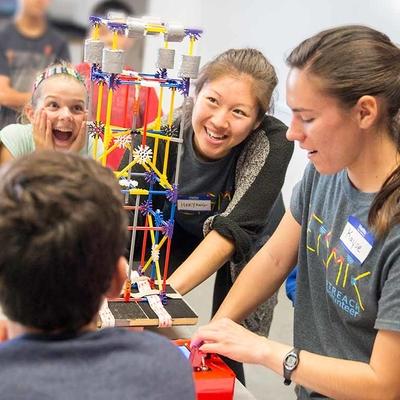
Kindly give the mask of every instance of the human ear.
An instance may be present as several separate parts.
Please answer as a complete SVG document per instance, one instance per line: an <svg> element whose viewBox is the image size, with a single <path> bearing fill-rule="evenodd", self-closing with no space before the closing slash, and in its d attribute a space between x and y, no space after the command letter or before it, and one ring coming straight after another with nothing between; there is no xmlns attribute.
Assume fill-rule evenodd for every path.
<svg viewBox="0 0 400 400"><path fill-rule="evenodd" d="M126 258L121 256L118 260L116 264L115 270L113 274L109 290L107 291L106 296L111 298L119 296L122 290L122 288L127 278L127 270L128 264Z"/></svg>
<svg viewBox="0 0 400 400"><path fill-rule="evenodd" d="M377 122L379 111L379 105L376 97L368 95L363 95L365 96L360 97L356 104L356 110L358 122L361 129L368 129L372 127Z"/></svg>
<svg viewBox="0 0 400 400"><path fill-rule="evenodd" d="M32 105L31 104L27 104L24 109L24 112L26 116L31 124L33 123L34 119L35 110L34 110Z"/></svg>
<svg viewBox="0 0 400 400"><path fill-rule="evenodd" d="M257 119L253 127L252 131L253 131L259 128L259 127L261 123L263 118L259 119Z"/></svg>

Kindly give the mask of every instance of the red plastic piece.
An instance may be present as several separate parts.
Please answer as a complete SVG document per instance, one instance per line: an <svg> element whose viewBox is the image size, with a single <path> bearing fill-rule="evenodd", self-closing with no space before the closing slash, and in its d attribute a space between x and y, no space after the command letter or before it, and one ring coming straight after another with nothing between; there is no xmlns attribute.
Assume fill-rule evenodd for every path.
<svg viewBox="0 0 400 400"><path fill-rule="evenodd" d="M195 347L189 358L195 365L193 373L197 400L233 400L235 379L235 375L231 369L226 365L218 355L214 354L207 354L204 360L204 365L207 370L201 370L203 361L201 361L202 353ZM174 341L175 344L179 346L184 346L190 350L190 341L188 340L179 339ZM200 361L201 367L197 366Z"/></svg>
<svg viewBox="0 0 400 400"><path fill-rule="evenodd" d="M205 358L204 358L206 355L200 351L197 347L192 347L192 349L190 351L189 361L194 369L201 369L201 368L203 365L203 361L205 361Z"/></svg>

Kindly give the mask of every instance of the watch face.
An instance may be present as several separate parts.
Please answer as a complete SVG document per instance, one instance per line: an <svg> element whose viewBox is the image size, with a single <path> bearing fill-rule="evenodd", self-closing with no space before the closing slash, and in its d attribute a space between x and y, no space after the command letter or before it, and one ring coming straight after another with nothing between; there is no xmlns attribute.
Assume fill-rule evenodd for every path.
<svg viewBox="0 0 400 400"><path fill-rule="evenodd" d="M291 369L293 369L297 364L297 356L293 354L289 354L286 359L285 362L285 364L286 368Z"/></svg>

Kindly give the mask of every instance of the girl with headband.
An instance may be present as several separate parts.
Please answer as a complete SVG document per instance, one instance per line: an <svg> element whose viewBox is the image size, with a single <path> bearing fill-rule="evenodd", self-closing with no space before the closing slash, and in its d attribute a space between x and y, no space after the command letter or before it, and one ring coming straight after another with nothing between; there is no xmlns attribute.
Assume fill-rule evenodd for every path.
<svg viewBox="0 0 400 400"><path fill-rule="evenodd" d="M25 116L29 122L28 124L12 124L7 126L0 131L0 163L37 150L73 151L88 155L93 155L94 138L90 137L86 146L86 129L88 94L82 78L72 67L66 64L56 64L50 66L37 76L32 93L31 101L25 108ZM104 150L100 139L97 144L97 154L101 154Z"/></svg>

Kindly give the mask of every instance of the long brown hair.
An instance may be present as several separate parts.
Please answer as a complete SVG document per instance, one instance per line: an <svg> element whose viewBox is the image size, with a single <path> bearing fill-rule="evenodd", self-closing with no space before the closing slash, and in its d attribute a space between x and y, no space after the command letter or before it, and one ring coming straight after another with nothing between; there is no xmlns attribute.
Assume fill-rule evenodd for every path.
<svg viewBox="0 0 400 400"><path fill-rule="evenodd" d="M349 25L323 31L304 41L291 52L286 61L289 67L303 69L321 79L324 90L327 94L338 99L343 107L349 108L355 105L360 97L364 95L376 96L383 100L384 105L378 122L386 126L391 138L396 144L400 153L399 122L400 94L400 49L384 34L369 27L357 25ZM368 221L379 238L385 235L392 226L400 222L399 196L400 178L400 165L388 177L375 197L369 212Z"/></svg>

